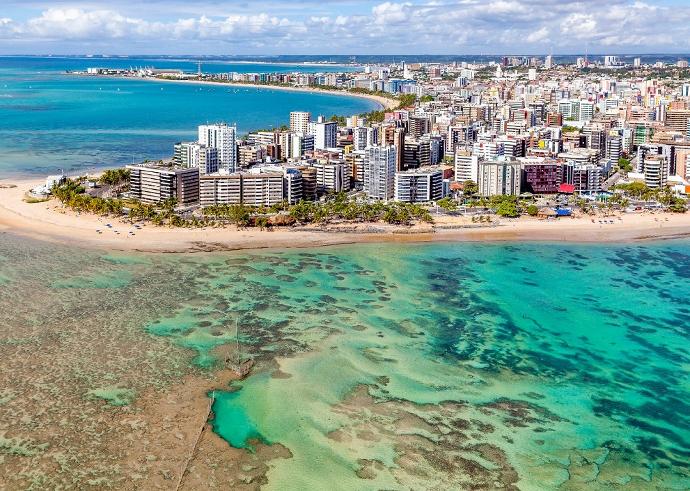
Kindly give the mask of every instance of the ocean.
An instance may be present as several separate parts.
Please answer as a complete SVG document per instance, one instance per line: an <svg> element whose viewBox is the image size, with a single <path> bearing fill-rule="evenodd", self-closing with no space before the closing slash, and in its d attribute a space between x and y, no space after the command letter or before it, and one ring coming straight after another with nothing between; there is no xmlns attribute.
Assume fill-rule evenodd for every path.
<svg viewBox="0 0 690 491"><path fill-rule="evenodd" d="M184 255L105 253L31 241L1 234L0 245L0 346L3 350L0 399L0 433L24 438L27 456L5 456L5 467L22 458L22 465L45 471L58 451L76 459L66 471L46 475L44 485L107 475L117 487L117 470L109 467L87 474L82 463L102 451L101 440L126 441L129 429L111 428L112 407L132 403L153 387L161 391L191 371L201 373L214 370L234 344L237 323L243 355L257 361L252 376L215 393L213 430L229 444L267 466L261 489L482 489L498 487L526 489L690 489L690 445L689 242L591 245L536 243L365 244L324 248ZM68 423L75 419L81 435L99 435L76 443ZM128 426L145 417L133 409ZM266 449L282 449L281 457L272 458ZM259 467L255 464L236 472L242 476ZM155 455L155 435L146 434ZM31 366L32 376L20 375Z"/></svg>
<svg viewBox="0 0 690 491"><path fill-rule="evenodd" d="M369 111L379 106L374 102L354 97L238 87L199 86L126 79L84 77L64 74L66 70L84 70L89 67L115 67L148 66L196 71L196 61L188 59L114 58L0 57L0 178L43 176L63 171L69 175L171 156L174 142L196 139L196 126L209 122L224 121L237 125L239 134L289 123L289 111L300 110L309 111L314 115L350 115ZM205 72L236 72L349 71L350 67L205 61L202 68Z"/></svg>

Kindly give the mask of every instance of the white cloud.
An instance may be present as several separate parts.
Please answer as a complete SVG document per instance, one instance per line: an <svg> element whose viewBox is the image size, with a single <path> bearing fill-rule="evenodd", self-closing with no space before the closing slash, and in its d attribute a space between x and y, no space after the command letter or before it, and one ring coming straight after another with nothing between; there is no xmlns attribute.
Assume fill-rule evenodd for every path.
<svg viewBox="0 0 690 491"><path fill-rule="evenodd" d="M228 14L226 5L224 14L213 16L214 8L197 8L206 15L188 15L178 18L165 16L165 9L154 19L153 8L140 13L132 2L105 9L85 6L50 8L22 21L8 17L0 18L0 38L56 45L81 41L113 46L144 44L161 47L161 53L168 46L190 45L207 40L243 46L267 46L271 51L328 53L336 50L342 52L391 52L459 53L486 51L487 47L494 52L547 52L547 47L559 51L581 51L587 43L591 51L597 48L638 49L681 49L690 47L690 10L629 0L609 0L606 8L601 8L601 0L581 0L577 2L564 2L560 0L412 0L401 2L390 0L374 4L352 0L337 4L337 9L327 0L320 3L311 2L301 10L291 4L290 9L272 8L265 0L256 6L268 11L252 13L247 8ZM368 9L354 8L355 3L368 3ZM165 4L178 5L174 0L168 0Z"/></svg>
<svg viewBox="0 0 690 491"><path fill-rule="evenodd" d="M549 30L547 27L543 27L529 34L526 39L527 42L530 43L542 42L547 40L549 35Z"/></svg>

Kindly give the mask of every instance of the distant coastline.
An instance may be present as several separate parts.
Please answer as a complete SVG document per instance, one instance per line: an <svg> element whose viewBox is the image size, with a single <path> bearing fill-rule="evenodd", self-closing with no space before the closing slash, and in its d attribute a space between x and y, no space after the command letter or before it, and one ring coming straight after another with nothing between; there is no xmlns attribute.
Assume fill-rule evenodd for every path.
<svg viewBox="0 0 690 491"><path fill-rule="evenodd" d="M231 81L225 82L198 80L182 80L166 79L155 77L143 77L136 80L147 80L157 82L162 82L179 83L197 85L207 85L229 87L227 86L271 90L279 90L309 93L315 93L328 94L349 97L355 97L370 100L378 104L380 109L391 110L398 106L399 102L398 100L377 95L351 92L336 89L330 90L317 87L303 87L248 83ZM131 77L121 77L124 78L133 78Z"/></svg>
<svg viewBox="0 0 690 491"><path fill-rule="evenodd" d="M325 89L318 87L304 87L235 82L232 81L224 82L201 80L181 80L153 77L135 77L111 75L95 75L71 74L89 77L108 78L115 78L123 80L131 80L194 85L207 85L225 87L240 87L264 90L277 90L319 94L325 94L366 99L376 103L379 110L392 110L398 106L399 102L398 100L377 95L352 92L335 89L331 90Z"/></svg>

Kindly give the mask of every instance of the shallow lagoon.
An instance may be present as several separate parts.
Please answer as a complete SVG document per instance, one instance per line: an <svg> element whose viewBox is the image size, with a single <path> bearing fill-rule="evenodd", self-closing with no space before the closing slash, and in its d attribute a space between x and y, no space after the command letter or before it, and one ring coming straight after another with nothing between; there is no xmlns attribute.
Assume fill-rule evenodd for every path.
<svg viewBox="0 0 690 491"><path fill-rule="evenodd" d="M251 448L260 441L283 444L292 452L292 459L275 461L269 473L269 489L302 489L339 481L344 488L371 489L421 486L430 478L464 487L473 482L513 481L523 489L563 486L602 488L625 484L637 489L654 485L682 489L689 485L689 441L687 302L690 250L687 244L599 246L457 244L404 246L386 244L254 255L225 262L214 259L204 265L213 278L198 294L232 307L227 324L239 315L249 351L259 358L277 355L277 366L237 384L238 391L217 397L215 430L235 446ZM199 307L200 319L209 313Z"/></svg>
<svg viewBox="0 0 690 491"><path fill-rule="evenodd" d="M234 344L235 321L239 318L241 349L258 361L251 377L216 395L214 430L233 446L253 452L261 445L282 445L292 457L270 461L266 489L396 489L492 487L498 483L528 489L688 488L690 484L690 396L688 336L690 243L684 242L636 245L473 244L364 245L307 250L200 255L105 255L90 251L77 257L59 248L28 248L1 241L0 255L15 259L0 262L0 274L15 294L0 297L7 304L30 290L42 295L67 318L78 313L77 303L99 296L126 307L139 295L141 309L126 327L189 353L190 364L210 370ZM141 393L147 382L116 373L88 390L116 387ZM31 315L24 306L20 320L5 318L10 325ZM35 315L50 318L41 305L34 306ZM106 317L110 330L123 327Z"/></svg>

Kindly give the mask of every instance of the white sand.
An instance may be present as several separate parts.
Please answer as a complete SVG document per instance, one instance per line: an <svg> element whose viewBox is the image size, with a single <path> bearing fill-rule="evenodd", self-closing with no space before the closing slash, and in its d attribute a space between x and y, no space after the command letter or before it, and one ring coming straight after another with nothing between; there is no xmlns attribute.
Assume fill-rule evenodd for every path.
<svg viewBox="0 0 690 491"><path fill-rule="evenodd" d="M36 181L0 181L0 184L17 184L14 188L0 187L0 230L38 239L89 247L100 247L112 250L130 250L168 252L187 252L242 249L312 247L360 242L503 241L619 242L624 241L690 237L690 214L624 214L621 218L611 217L613 224L601 224L598 218L585 217L542 220L524 217L516 220L500 220L498 226L477 228L445 229L441 227L472 226L471 219L439 216L434 231L428 224L409 228L375 224L386 233L321 231L314 227L314 231L295 230L290 228L278 228L273 231L263 231L254 228L239 230L234 227L193 229L162 227L147 224L139 231L123 218L103 217L83 213L79 215L65 208L55 199L40 203L26 203L23 199L27 190L41 183Z"/></svg>

